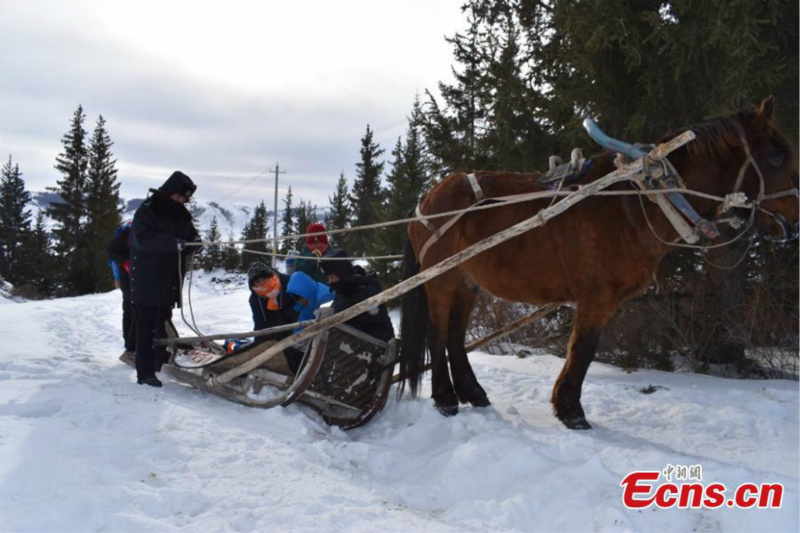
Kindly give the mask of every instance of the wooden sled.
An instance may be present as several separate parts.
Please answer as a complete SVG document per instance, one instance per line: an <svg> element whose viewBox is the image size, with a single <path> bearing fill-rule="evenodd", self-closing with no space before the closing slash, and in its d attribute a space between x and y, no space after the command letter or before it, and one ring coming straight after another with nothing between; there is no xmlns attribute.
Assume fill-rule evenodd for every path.
<svg viewBox="0 0 800 533"><path fill-rule="evenodd" d="M213 378L252 359L270 348L273 343L262 343L229 356L223 356L206 349L176 345L168 363L162 366L162 370L180 382L247 406L263 408L286 406L298 401L318 411L327 423L345 429L351 429L364 424L382 410L388 397L398 342L396 338L388 343L372 337L345 324L340 324L313 337L307 348L299 372L293 376L271 365L257 368L226 383L216 383Z"/></svg>

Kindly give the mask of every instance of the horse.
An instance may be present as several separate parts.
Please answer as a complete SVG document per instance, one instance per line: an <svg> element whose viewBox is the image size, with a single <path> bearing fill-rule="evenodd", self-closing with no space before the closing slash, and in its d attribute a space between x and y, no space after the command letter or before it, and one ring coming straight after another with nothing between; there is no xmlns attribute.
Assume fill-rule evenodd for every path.
<svg viewBox="0 0 800 533"><path fill-rule="evenodd" d="M417 397L428 350L432 369L432 395L437 409L446 416L457 414L460 402L483 408L491 403L470 366L464 343L470 315L480 291L509 301L536 304L571 302L577 305L566 360L553 388L551 399L554 415L569 429L590 429L581 402L582 385L604 326L625 301L645 292L661 259L681 237L657 206L638 195L590 196L541 226L487 250L405 294L402 301L400 371L412 397ZM758 107L743 109L689 128L672 131L663 137L662 143L691 128L696 138L667 157L689 189L721 197L737 189L758 202L751 220L758 231L786 239L798 222L797 179L797 157L789 141L774 123L774 98L768 97ZM427 269L483 239L535 215L553 200L549 198L465 213L426 248L434 230L443 231L448 218L416 220L408 224L403 266L406 278ZM420 201L417 211L422 217L471 207L481 195L485 199L528 193L546 188L536 182L541 174L477 171L470 175L456 172L443 179ZM591 158L593 164L577 183L587 184L615 171L615 153L605 152ZM713 219L719 202L709 198L691 196L690 204L702 218ZM631 184L621 183L610 189L631 189Z"/></svg>

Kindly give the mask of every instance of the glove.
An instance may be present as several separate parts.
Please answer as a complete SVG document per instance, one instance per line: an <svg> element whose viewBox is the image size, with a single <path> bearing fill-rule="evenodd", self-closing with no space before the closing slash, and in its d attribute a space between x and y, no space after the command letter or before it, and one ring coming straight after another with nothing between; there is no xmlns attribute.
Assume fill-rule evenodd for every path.
<svg viewBox="0 0 800 533"><path fill-rule="evenodd" d="M203 240L196 232L189 242L191 242L193 246L187 246L186 248L190 254L198 254L203 248L202 244Z"/></svg>
<svg viewBox="0 0 800 533"><path fill-rule="evenodd" d="M198 245L200 246L194 246L190 247L190 253L197 253L201 252L204 247L202 244ZM193 243L202 243L202 238L198 235L196 235L192 241Z"/></svg>

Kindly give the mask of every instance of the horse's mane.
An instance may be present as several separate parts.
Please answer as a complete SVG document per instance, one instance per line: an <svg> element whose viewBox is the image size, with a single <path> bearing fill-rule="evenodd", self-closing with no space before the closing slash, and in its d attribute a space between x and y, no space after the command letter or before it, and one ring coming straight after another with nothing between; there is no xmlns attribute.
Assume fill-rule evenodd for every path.
<svg viewBox="0 0 800 533"><path fill-rule="evenodd" d="M732 156L730 149L742 146L740 128L751 129L755 125L757 117L757 111L751 108L743 108L724 116L712 119L700 124L673 130L666 134L659 142L663 143L689 130L693 131L696 136L695 140L686 145L689 154L696 158L717 158L726 159ZM784 137L771 122L766 125L771 131L770 136ZM789 146L785 139L783 143Z"/></svg>
<svg viewBox="0 0 800 533"><path fill-rule="evenodd" d="M697 125L673 130L666 134L659 142L663 143L689 130L695 132L696 138L685 146L691 157L696 158L706 158L710 159L719 158L726 159L731 156L730 148L742 146L742 142L740 136L739 127L742 121L738 120L739 113L730 116L719 117Z"/></svg>

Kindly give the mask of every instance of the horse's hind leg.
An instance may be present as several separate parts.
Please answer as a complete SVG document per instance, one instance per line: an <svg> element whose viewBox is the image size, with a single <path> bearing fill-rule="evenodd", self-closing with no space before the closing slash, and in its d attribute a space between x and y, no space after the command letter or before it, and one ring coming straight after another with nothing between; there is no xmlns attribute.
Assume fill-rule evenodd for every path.
<svg viewBox="0 0 800 533"><path fill-rule="evenodd" d="M558 378L555 383L551 399L555 415L570 429L591 429L590 425L586 420L580 401L583 382L590 364L595 354L602 329L618 306L602 306L594 304L579 303L570 339L567 359Z"/></svg>
<svg viewBox="0 0 800 533"><path fill-rule="evenodd" d="M434 291L426 289L428 293L430 320L428 336L428 348L430 352L431 362L432 397L438 410L445 416L457 415L459 403L450 376L450 372L446 355L446 350L448 335L448 318L452 304L450 297L450 291L441 291L441 285Z"/></svg>
<svg viewBox="0 0 800 533"><path fill-rule="evenodd" d="M483 407L490 405L486 392L479 383L469 362L465 347L465 338L470 316L477 297L477 292L473 291L466 285L462 285L454 295L452 308L450 312L449 331L447 346L455 391L460 401L464 403L469 402L472 406Z"/></svg>

